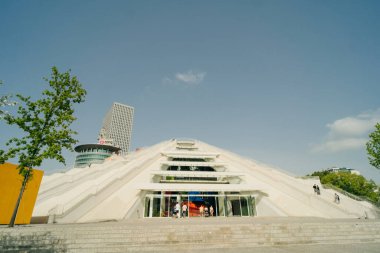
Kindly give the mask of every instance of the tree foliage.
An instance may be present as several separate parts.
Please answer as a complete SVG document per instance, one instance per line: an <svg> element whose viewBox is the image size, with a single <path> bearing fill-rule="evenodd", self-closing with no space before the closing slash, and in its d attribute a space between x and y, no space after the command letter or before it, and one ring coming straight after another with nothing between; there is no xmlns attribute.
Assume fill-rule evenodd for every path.
<svg viewBox="0 0 380 253"><path fill-rule="evenodd" d="M5 110L3 108L7 106L13 106L16 104L15 102L10 100L11 96L12 95L1 95L0 98L0 119L1 119L6 115L9 113ZM5 154L4 150L0 150L0 164L1 164L5 162L5 157L4 152ZM0 86L3 84L1 80L0 81Z"/></svg>
<svg viewBox="0 0 380 253"><path fill-rule="evenodd" d="M352 174L349 172L339 172L321 171L317 171L312 174L312 176L319 176L322 184L331 184L345 191L357 196L366 197L375 202L379 202L379 195L378 188L379 188L373 180L368 180L364 177L360 175Z"/></svg>
<svg viewBox="0 0 380 253"><path fill-rule="evenodd" d="M6 112L8 111L3 110L3 107L7 106L11 106L15 105L15 102L10 100L11 96L12 95L1 95L0 98L0 118L1 118L8 113ZM0 79L0 86L2 85L2 81Z"/></svg>
<svg viewBox="0 0 380 253"><path fill-rule="evenodd" d="M371 165L378 169L380 169L380 123L377 123L375 126L376 130L369 135L370 139L367 143L366 145L367 147L367 152L369 161Z"/></svg>
<svg viewBox="0 0 380 253"><path fill-rule="evenodd" d="M16 115L7 114L4 117L5 122L10 125L14 125L21 129L25 134L22 138L15 137L10 139L6 144L9 148L5 155L6 159L17 156L19 161L20 174L24 174L24 168L30 167L40 166L43 160L48 159L54 159L65 164L65 160L61 153L64 148L72 150L72 145L78 141L71 137L77 133L69 128L75 119L73 104L83 102L86 92L75 76L71 78L70 71L61 74L56 67L53 67L50 80L46 78L43 79L49 83L50 89L43 91L41 99L33 101L28 97L18 94L16 96L20 101Z"/></svg>

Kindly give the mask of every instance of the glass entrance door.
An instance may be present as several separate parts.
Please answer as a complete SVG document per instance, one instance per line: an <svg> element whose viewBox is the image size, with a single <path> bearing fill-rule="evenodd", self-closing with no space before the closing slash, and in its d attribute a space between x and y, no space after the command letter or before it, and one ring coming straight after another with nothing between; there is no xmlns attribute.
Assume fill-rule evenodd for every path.
<svg viewBox="0 0 380 253"><path fill-rule="evenodd" d="M241 216L249 216L249 211L247 198L245 197L240 197L241 211Z"/></svg>
<svg viewBox="0 0 380 253"><path fill-rule="evenodd" d="M168 194L147 194L145 200L144 213L144 217L173 217L174 208L177 202L180 204L180 212L184 204L187 206L187 210L186 217L198 217L202 216L200 211L203 207L203 216L255 216L256 212L255 204L255 198L251 195L229 194L224 195L216 193L198 193L188 194L187 192L175 193ZM213 212L210 211L212 206ZM207 206L208 211L205 210ZM182 211L181 216L182 218Z"/></svg>

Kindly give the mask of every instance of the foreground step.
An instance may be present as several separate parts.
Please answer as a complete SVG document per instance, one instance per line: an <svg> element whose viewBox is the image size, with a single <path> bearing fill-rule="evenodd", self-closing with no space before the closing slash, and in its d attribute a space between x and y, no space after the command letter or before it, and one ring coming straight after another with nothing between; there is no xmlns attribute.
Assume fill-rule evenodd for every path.
<svg viewBox="0 0 380 253"><path fill-rule="evenodd" d="M331 220L312 218L217 218L213 219L148 219L132 220L116 222L107 222L80 224L55 224L20 226L14 228L0 227L0 252L133 252L163 252L171 249L196 250L258 247L263 246L291 245L326 244L369 243L380 243L380 220L341 220L337 219Z"/></svg>

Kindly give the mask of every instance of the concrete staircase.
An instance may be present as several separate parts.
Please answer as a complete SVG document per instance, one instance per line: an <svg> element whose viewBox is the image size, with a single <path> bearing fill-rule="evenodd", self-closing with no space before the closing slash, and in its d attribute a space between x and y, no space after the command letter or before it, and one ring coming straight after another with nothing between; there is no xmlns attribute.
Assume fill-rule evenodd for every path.
<svg viewBox="0 0 380 253"><path fill-rule="evenodd" d="M119 252L176 252L205 251L219 249L236 249L238 253L240 248L254 248L264 246L328 244L356 244L371 243L380 244L380 220L338 219L300 218L267 218L238 217L234 218L201 218L179 219L142 219L94 223L72 224L54 224L19 226L12 228L0 226L0 252Z"/></svg>

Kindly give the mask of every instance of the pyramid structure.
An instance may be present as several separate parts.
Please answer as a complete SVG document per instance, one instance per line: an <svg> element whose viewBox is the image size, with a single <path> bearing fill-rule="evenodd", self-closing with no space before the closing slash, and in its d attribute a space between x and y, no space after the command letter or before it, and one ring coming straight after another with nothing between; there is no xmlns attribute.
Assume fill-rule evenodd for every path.
<svg viewBox="0 0 380 253"><path fill-rule="evenodd" d="M341 195L339 204L334 202L335 191L328 189L321 189L321 194L317 195L313 190L313 184L321 185L317 178L302 179L291 176L282 171L197 140L172 139L152 146L140 149L125 156L112 156L103 163L84 168L75 168L63 173L56 173L43 178L33 215L35 217L46 216L51 223L66 223L91 222L137 218L173 217L173 212L177 202L181 209L185 204L188 211L175 215L179 217L195 218L201 216L224 216L295 217L350 218L378 218L378 210L368 202L355 200Z"/></svg>

